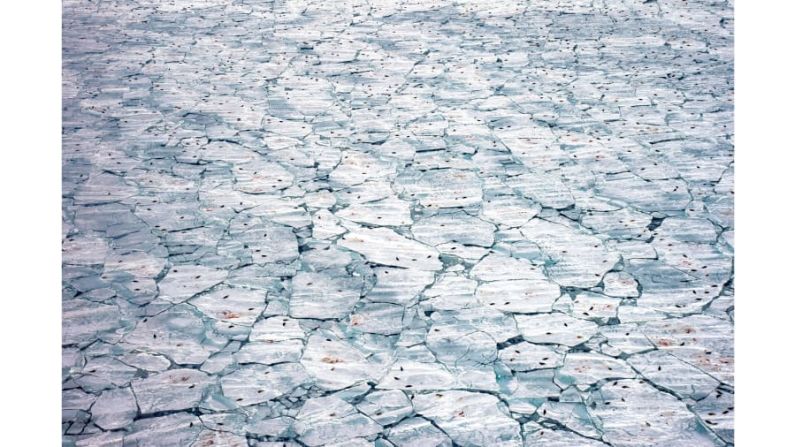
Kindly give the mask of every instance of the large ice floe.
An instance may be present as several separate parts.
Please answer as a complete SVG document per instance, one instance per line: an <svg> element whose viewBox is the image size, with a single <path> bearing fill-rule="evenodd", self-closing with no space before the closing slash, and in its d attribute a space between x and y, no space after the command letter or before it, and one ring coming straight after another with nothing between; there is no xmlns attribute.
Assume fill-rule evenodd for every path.
<svg viewBox="0 0 795 447"><path fill-rule="evenodd" d="M64 446L287 446L406 447L729 446L734 444L733 3L659 0L429 1L67 0L63 1L62 428Z"/></svg>

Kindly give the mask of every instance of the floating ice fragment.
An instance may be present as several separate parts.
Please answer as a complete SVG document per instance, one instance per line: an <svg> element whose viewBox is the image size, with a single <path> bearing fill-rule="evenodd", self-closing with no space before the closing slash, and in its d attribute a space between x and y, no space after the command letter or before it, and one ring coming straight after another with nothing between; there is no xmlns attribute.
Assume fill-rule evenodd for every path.
<svg viewBox="0 0 795 447"><path fill-rule="evenodd" d="M682 398L690 398L694 400L699 400L717 388L719 382L702 371L691 365L664 351L653 351L634 355L628 359L629 364L641 373L644 377L657 386L671 391Z"/></svg>
<svg viewBox="0 0 795 447"><path fill-rule="evenodd" d="M383 426L394 424L412 413L413 409L411 402L402 391L393 390L391 391L377 391L369 393L362 402L357 405L357 409Z"/></svg>
<svg viewBox="0 0 795 447"><path fill-rule="evenodd" d="M479 204L482 198L481 181L475 173L469 171L450 169L428 171L421 174L417 180L407 183L404 187L404 194L417 199L422 206L433 208L451 208L464 207Z"/></svg>
<svg viewBox="0 0 795 447"><path fill-rule="evenodd" d="M707 428L716 434L722 439L727 442L734 442L734 394L725 390L717 389L704 398L700 400L691 407L706 425Z"/></svg>
<svg viewBox="0 0 795 447"><path fill-rule="evenodd" d="M360 297L362 292L362 282L360 278L341 276L333 276L323 273L300 272L292 279L292 293L290 297L290 315L295 318L334 319L339 319L349 314Z"/></svg>
<svg viewBox="0 0 795 447"><path fill-rule="evenodd" d="M517 326L524 339L532 343L554 343L569 346L575 346L584 343L598 332L598 325L592 322L567 316L560 313L555 312L550 314L526 315L515 315Z"/></svg>
<svg viewBox="0 0 795 447"><path fill-rule="evenodd" d="M123 428L129 425L134 419L138 412L138 408L136 405L136 400L129 388L118 388L104 391L97 399L91 407L92 420L96 425L104 430L113 430Z"/></svg>
<svg viewBox="0 0 795 447"><path fill-rule="evenodd" d="M335 213L337 217L347 219L359 223L368 224L376 226L399 226L408 225L413 222L411 217L410 208L410 203L399 199L395 197L389 197L380 201L358 204L353 204Z"/></svg>
<svg viewBox="0 0 795 447"><path fill-rule="evenodd" d="M181 412L158 417L140 419L135 421L131 426L131 430L124 438L124 445L147 447L155 447L165 445L190 445L196 438L201 430L201 422L199 418L192 414Z"/></svg>
<svg viewBox="0 0 795 447"><path fill-rule="evenodd" d="M318 332L309 337L301 362L310 376L315 380L316 385L324 389L335 390L346 388L367 380L374 379L378 373L375 364L371 364L368 360L366 354L362 352L344 340L329 332Z"/></svg>
<svg viewBox="0 0 795 447"><path fill-rule="evenodd" d="M349 327L356 330L369 333L387 335L392 335L399 334L404 326L404 316L405 310L404 306L385 303L365 303L350 316L349 323Z"/></svg>
<svg viewBox="0 0 795 447"><path fill-rule="evenodd" d="M387 439L393 443L396 447L423 447L427 446L444 447L452 447L451 441L447 435L427 420L419 417L414 417L403 421L389 428L386 435Z"/></svg>
<svg viewBox="0 0 795 447"><path fill-rule="evenodd" d="M569 447L575 445L579 447L607 447L608 445L596 440L583 437L573 432L562 430L551 429L540 425L534 422L526 422L523 427L523 432L526 446L542 445L546 447Z"/></svg>
<svg viewBox="0 0 795 447"><path fill-rule="evenodd" d="M158 283L161 298L172 303L180 303L185 301L193 296L218 284L225 280L228 275L227 271L205 267L200 265L179 265L171 268L164 279Z"/></svg>
<svg viewBox="0 0 795 447"><path fill-rule="evenodd" d="M562 365L564 356L548 346L535 344L526 342L521 342L517 344L507 346L499 351L499 359L509 367L512 371L528 371L549 368L555 368Z"/></svg>
<svg viewBox="0 0 795 447"><path fill-rule="evenodd" d="M408 238L402 236L387 228L378 228L370 229L359 227L353 229L338 241L338 245L360 253L370 261L379 264L389 266L395 266L412 269L433 271L441 269L442 265L438 258L438 252L432 248Z"/></svg>
<svg viewBox="0 0 795 447"><path fill-rule="evenodd" d="M662 443L669 445L705 446L716 446L716 440L705 432L694 414L690 412L684 403L671 395L660 391L640 380L626 379L606 383L598 390L591 394L591 413L601 420L604 441L615 446L636 446L640 444L652 445Z"/></svg>
<svg viewBox="0 0 795 447"><path fill-rule="evenodd" d="M521 228L521 233L529 240L539 245L553 260L552 265L547 266L546 270L550 278L562 286L585 288L593 287L600 283L604 274L613 268L620 258L617 254L608 250L599 238L563 225L539 219L534 219Z"/></svg>
<svg viewBox="0 0 795 447"><path fill-rule="evenodd" d="M563 367L559 369L556 375L557 380L565 387L569 385L575 385L583 389L585 389L592 384L609 379L635 378L636 372L624 361L595 353L589 353L571 352L566 355Z"/></svg>
<svg viewBox="0 0 795 447"><path fill-rule="evenodd" d="M508 184L527 198L532 199L546 207L561 209L566 208L574 204L574 200L567 186L561 181L559 176L540 172L533 172L511 178Z"/></svg>
<svg viewBox="0 0 795 447"><path fill-rule="evenodd" d="M224 287L191 300L190 304L195 306L209 317L230 324L251 326L265 308L267 295L266 291L238 288Z"/></svg>
<svg viewBox="0 0 795 447"><path fill-rule="evenodd" d="M638 285L634 278L629 274L625 272L609 272L603 277L604 289L604 293L609 296L616 297L635 297L639 296Z"/></svg>
<svg viewBox="0 0 795 447"><path fill-rule="evenodd" d="M485 247L490 247L494 242L494 232L496 228L491 224L462 212L456 212L448 214L439 214L419 219L411 228L411 232L418 241L434 246L452 242L467 245L473 245Z"/></svg>
<svg viewBox="0 0 795 447"><path fill-rule="evenodd" d="M519 424L509 416L504 406L497 397L488 394L463 391L446 391L437 393L421 394L414 397L414 406L418 414L430 419L459 445L470 447L487 445L504 447L513 446L522 446Z"/></svg>
<svg viewBox="0 0 795 447"><path fill-rule="evenodd" d="M454 377L448 370L438 363L428 363L406 360L399 360L383 375L376 388L391 390L423 391L428 390L441 390L448 389L454 386L456 382Z"/></svg>
<svg viewBox="0 0 795 447"><path fill-rule="evenodd" d="M476 293L478 300L485 306L490 306L506 312L521 313L551 312L553 304L560 295L560 290L559 286L545 279L539 271L539 278L532 280L517 280L488 282L479 286Z"/></svg>
<svg viewBox="0 0 795 447"><path fill-rule="evenodd" d="M482 207L482 214L486 219L498 224L510 227L518 227L526 223L538 214L541 208L540 206L524 199L511 195L506 196L496 196L484 199Z"/></svg>
<svg viewBox="0 0 795 447"><path fill-rule="evenodd" d="M248 406L262 403L289 393L297 387L310 381L303 367L297 363L284 363L271 366L253 364L244 366L220 379L221 388L224 396L230 399L238 406Z"/></svg>
<svg viewBox="0 0 795 447"><path fill-rule="evenodd" d="M188 365L194 365L201 364L214 352L222 347L214 344L212 340L207 340L208 333L198 311L187 305L179 305L155 316L145 318L138 323L134 330L124 337L122 343L131 349L135 349L156 354L162 354L179 364Z"/></svg>
<svg viewBox="0 0 795 447"><path fill-rule="evenodd" d="M357 412L355 408L338 397L331 396L308 399L296 416L295 430L302 442L310 446L317 446L349 440L353 438L373 435L381 431L381 426L369 418Z"/></svg>
<svg viewBox="0 0 795 447"><path fill-rule="evenodd" d="M132 381L132 388L142 414L149 414L164 411L169 411L189 409L197 407L207 388L215 381L203 372L191 369L173 369L158 374L152 375L144 379L140 379Z"/></svg>
<svg viewBox="0 0 795 447"><path fill-rule="evenodd" d="M376 276L376 283L372 289L367 293L366 298L371 301L405 305L409 304L425 287L434 282L434 272L411 269L392 268L384 267L379 267L372 270Z"/></svg>

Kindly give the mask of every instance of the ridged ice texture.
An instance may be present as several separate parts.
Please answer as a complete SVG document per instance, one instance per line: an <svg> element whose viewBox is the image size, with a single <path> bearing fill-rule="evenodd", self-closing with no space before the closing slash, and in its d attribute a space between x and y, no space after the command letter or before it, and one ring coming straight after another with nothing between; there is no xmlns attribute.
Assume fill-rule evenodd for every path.
<svg viewBox="0 0 795 447"><path fill-rule="evenodd" d="M63 1L63 445L68 446L374 446L381 447L484 446L725 446L734 441L733 263L733 2L694 0L415 1L69 0Z"/></svg>

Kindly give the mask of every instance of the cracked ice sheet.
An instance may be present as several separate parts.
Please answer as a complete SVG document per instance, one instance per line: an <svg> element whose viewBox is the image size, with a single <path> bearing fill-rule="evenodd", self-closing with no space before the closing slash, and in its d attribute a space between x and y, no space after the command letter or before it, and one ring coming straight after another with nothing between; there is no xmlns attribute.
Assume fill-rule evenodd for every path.
<svg viewBox="0 0 795 447"><path fill-rule="evenodd" d="M546 2L360 1L249 2L236 0L107 1L67 0L63 5L63 307L63 445L361 445L394 446L649 445L731 445L734 441L733 260L733 11L730 3L551 0Z"/></svg>

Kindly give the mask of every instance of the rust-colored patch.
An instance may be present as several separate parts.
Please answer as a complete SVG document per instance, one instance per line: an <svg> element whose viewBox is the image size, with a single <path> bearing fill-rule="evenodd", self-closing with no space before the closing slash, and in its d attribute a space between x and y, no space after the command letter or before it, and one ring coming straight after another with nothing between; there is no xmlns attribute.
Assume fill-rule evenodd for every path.
<svg viewBox="0 0 795 447"><path fill-rule="evenodd" d="M326 356L328 357L324 357L320 360L324 363L332 364L341 363L344 361L342 360L334 357L330 357Z"/></svg>

